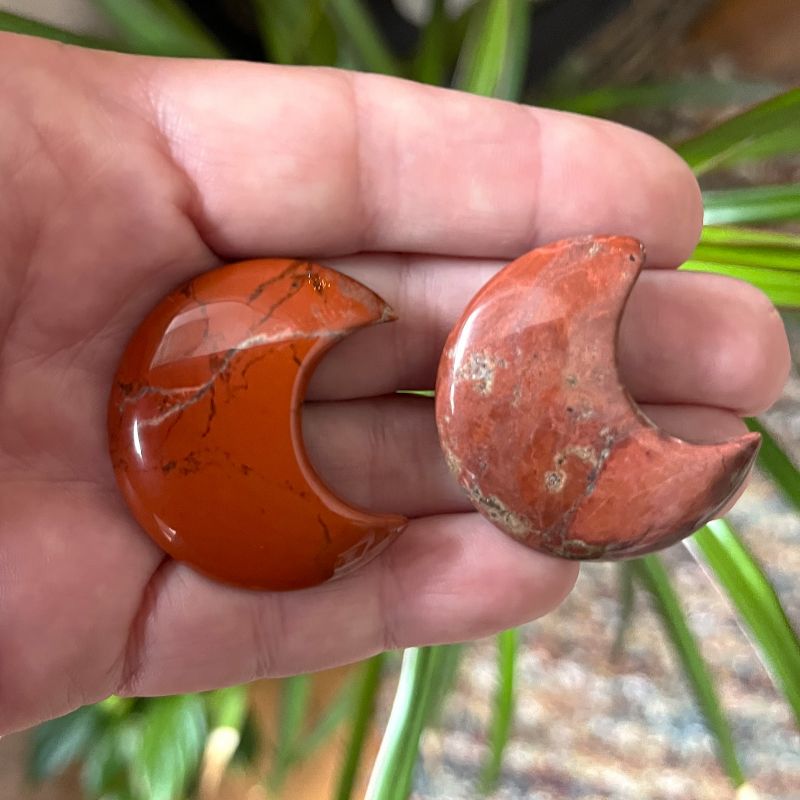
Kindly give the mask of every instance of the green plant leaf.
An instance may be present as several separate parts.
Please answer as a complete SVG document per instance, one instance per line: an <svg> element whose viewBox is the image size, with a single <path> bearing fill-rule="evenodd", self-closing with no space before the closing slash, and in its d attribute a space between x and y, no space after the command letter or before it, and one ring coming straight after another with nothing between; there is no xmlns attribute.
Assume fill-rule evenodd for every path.
<svg viewBox="0 0 800 800"><path fill-rule="evenodd" d="M509 741L515 707L515 676L520 637L518 629L509 629L497 635L498 664L499 680L494 699L493 715L489 735L490 755L481 773L480 788L483 794L488 794L495 788L499 778L506 746Z"/></svg>
<svg viewBox="0 0 800 800"><path fill-rule="evenodd" d="M790 308L800 306L800 236L795 234L720 226L721 227L704 227L700 242L691 260L682 267L691 271L713 272L748 281L762 289L774 303Z"/></svg>
<svg viewBox="0 0 800 800"><path fill-rule="evenodd" d="M252 0L265 52L271 61L282 64L296 64L301 52L303 41L309 34L311 15L305 13L304 5L290 0Z"/></svg>
<svg viewBox="0 0 800 800"><path fill-rule="evenodd" d="M282 787L295 756L295 751L307 718L311 694L312 680L310 675L304 674L285 678L281 681L278 734L274 752L272 766L268 779L268 784L273 793L278 793Z"/></svg>
<svg viewBox="0 0 800 800"><path fill-rule="evenodd" d="M779 89L778 85L765 82L751 82L739 80L721 80L704 76L696 76L685 79L633 86L603 87L589 92L568 96L564 95L545 98L544 104L553 108L594 116L607 116L626 108L659 108L679 105L706 108L737 104L750 104L762 101L774 95Z"/></svg>
<svg viewBox="0 0 800 800"><path fill-rule="evenodd" d="M770 99L744 112L726 120L713 128L681 143L676 149L698 175L742 160L767 158L773 156L798 151L797 132L800 127L800 87Z"/></svg>
<svg viewBox="0 0 800 800"><path fill-rule="evenodd" d="M267 779L268 786L275 794L280 791L292 766L308 757L322 745L353 710L354 699L353 684L348 682L339 692L334 700L308 732L304 732L308 724L309 710L313 680L310 675L300 675L283 679L281 686L280 713L278 737L273 756L272 768Z"/></svg>
<svg viewBox="0 0 800 800"><path fill-rule="evenodd" d="M721 587L735 609L743 626L756 646L771 677L790 705L798 725L800 725L800 642L768 577L731 526L724 520L717 520L710 523L685 542L689 550Z"/></svg>
<svg viewBox="0 0 800 800"><path fill-rule="evenodd" d="M378 755L372 771L365 800L407 800L410 792L422 733L426 722L433 714L433 707L442 701L442 697L436 697L433 688L437 684L436 676L450 655L441 647L426 647L422 648L410 648L404 651L399 681L392 708Z"/></svg>
<svg viewBox="0 0 800 800"><path fill-rule="evenodd" d="M508 35L508 43L502 71L494 93L495 97L516 101L520 101L524 92L529 55L531 31L531 19L533 11L533 3L528 0L510 0L510 15Z"/></svg>
<svg viewBox="0 0 800 800"><path fill-rule="evenodd" d="M325 743L341 724L355 713L356 686L354 680L349 680L341 688L334 699L311 727L307 734L300 739L297 743L294 755L294 761L301 761L308 758Z"/></svg>
<svg viewBox="0 0 800 800"><path fill-rule="evenodd" d="M524 86L528 59L531 19L533 4L528 0L480 0L469 12L469 21L456 68L454 83L456 87L477 94L515 100L520 100Z"/></svg>
<svg viewBox="0 0 800 800"><path fill-rule="evenodd" d="M800 278L796 270L768 269L737 264L723 264L706 261L690 260L681 266L682 270L720 274L746 281L761 289L775 305L791 308L800 306Z"/></svg>
<svg viewBox="0 0 800 800"><path fill-rule="evenodd" d="M183 695L149 700L142 711L141 743L135 762L131 765L133 786L138 796L149 800L174 800L183 796L187 788L196 778L205 743L207 730L205 711L201 695Z"/></svg>
<svg viewBox="0 0 800 800"><path fill-rule="evenodd" d="M370 726L373 720L380 684L386 661L386 655L382 653L365 661L361 666L356 696L354 702L353 723L349 740L346 748L335 795L335 800L351 800L354 787L363 755L364 747Z"/></svg>
<svg viewBox="0 0 800 800"><path fill-rule="evenodd" d="M710 191L703 192L704 204L704 221L705 225L745 224L786 221L800 219L800 184L786 184Z"/></svg>
<svg viewBox="0 0 800 800"><path fill-rule="evenodd" d="M448 17L446 36L444 41L445 53L449 67L449 71L452 79L458 62L461 55L471 22L474 8L474 3L466 5L461 14L454 18Z"/></svg>
<svg viewBox="0 0 800 800"><path fill-rule="evenodd" d="M457 88L480 95L493 96L498 88L505 66L510 37L511 7L513 0L481 0L470 10L470 22L456 69L455 84Z"/></svg>
<svg viewBox="0 0 800 800"><path fill-rule="evenodd" d="M618 566L619 588L619 605L620 609L614 642L611 651L611 657L614 661L620 658L624 650L626 636L632 622L635 606L634 578L635 574L633 561L624 561Z"/></svg>
<svg viewBox="0 0 800 800"><path fill-rule="evenodd" d="M231 760L231 764L246 768L254 765L261 751L261 739L259 730L254 716L252 712L248 712L242 724L239 745Z"/></svg>
<svg viewBox="0 0 800 800"><path fill-rule="evenodd" d="M412 77L418 81L434 85L444 85L451 66L447 58L447 41L449 30L449 23L445 8L445 0L434 0L430 19L423 29L420 38L419 43L412 67Z"/></svg>
<svg viewBox="0 0 800 800"><path fill-rule="evenodd" d="M97 708L102 712L103 716L109 719L121 719L126 717L134 710L137 700L134 698L112 695L97 704Z"/></svg>
<svg viewBox="0 0 800 800"><path fill-rule="evenodd" d="M794 250L800 251L800 235L796 234L774 231L727 226L704 226L701 235L701 243L749 247L782 247Z"/></svg>
<svg viewBox="0 0 800 800"><path fill-rule="evenodd" d="M203 701L206 709L208 728L213 729L223 727L229 727L240 731L244 724L248 711L248 695L246 686L235 686L209 692L202 695Z"/></svg>
<svg viewBox="0 0 800 800"><path fill-rule="evenodd" d="M338 42L335 28L327 16L323 15L319 19L318 24L313 28L308 40L306 52L303 63L307 65L322 66L336 66L338 62Z"/></svg>
<svg viewBox="0 0 800 800"><path fill-rule="evenodd" d="M737 787L745 783L745 777L737 756L730 727L719 701L709 669L700 651L696 640L689 627L677 596L659 556L651 555L633 562L634 575L648 591L653 599L655 608L683 666L688 680L709 729L714 736L720 761L732 783Z"/></svg>
<svg viewBox="0 0 800 800"><path fill-rule="evenodd" d="M6 11L0 11L0 31L30 35L74 45L97 49L112 50L125 49L113 41L72 32Z"/></svg>
<svg viewBox="0 0 800 800"><path fill-rule="evenodd" d="M358 60L358 66L366 71L391 75L401 75L400 65L386 43L380 30L362 0L326 0L326 7L331 20L343 39L347 39L351 50Z"/></svg>
<svg viewBox="0 0 800 800"><path fill-rule="evenodd" d="M85 706L64 716L41 724L33 731L32 746L27 766L27 777L35 783L57 776L78 759L84 756L89 748L97 739L102 727L101 715L95 706Z"/></svg>
<svg viewBox="0 0 800 800"><path fill-rule="evenodd" d="M200 794L215 794L225 773L234 761L237 754L240 750L244 728L249 716L249 702L247 686L234 686L215 691L206 692L201 695L205 712L208 734L205 738L200 772L197 777Z"/></svg>
<svg viewBox="0 0 800 800"><path fill-rule="evenodd" d="M764 270L773 270L800 271L800 248L775 246L769 247L741 245L713 244L701 241L691 258L702 262L715 263L722 265L758 267Z"/></svg>
<svg viewBox="0 0 800 800"><path fill-rule="evenodd" d="M98 737L86 754L81 771L81 779L83 790L88 797L98 797L135 798L130 779L131 766L135 761L140 748L141 734L136 718L121 718L104 729L102 736Z"/></svg>
<svg viewBox="0 0 800 800"><path fill-rule="evenodd" d="M766 428L757 419L749 418L746 422L750 430L758 433L762 436L758 459L759 467L765 471L778 487L788 501L800 512L800 470L795 465Z"/></svg>
<svg viewBox="0 0 800 800"><path fill-rule="evenodd" d="M729 164L735 164L741 162L754 162L781 156L793 157L797 154L797 130L791 123L784 128L780 128L754 139L744 149L742 153L731 160Z"/></svg>
<svg viewBox="0 0 800 800"><path fill-rule="evenodd" d="M137 53L166 56L222 58L226 55L223 47L203 26L180 0L93 0L96 6L102 10L117 30L127 49Z"/></svg>
<svg viewBox="0 0 800 800"><path fill-rule="evenodd" d="M293 0L252 0L265 51L272 62L284 64L331 65L336 64L336 36L332 25L324 13L325 0L309 0L303 4Z"/></svg>
<svg viewBox="0 0 800 800"><path fill-rule="evenodd" d="M437 646L437 665L431 676L431 695L433 699L428 708L428 715L425 719L424 723L426 727L432 727L439 724L444 705L444 701L455 683L464 649L464 645L459 643L443 645Z"/></svg>

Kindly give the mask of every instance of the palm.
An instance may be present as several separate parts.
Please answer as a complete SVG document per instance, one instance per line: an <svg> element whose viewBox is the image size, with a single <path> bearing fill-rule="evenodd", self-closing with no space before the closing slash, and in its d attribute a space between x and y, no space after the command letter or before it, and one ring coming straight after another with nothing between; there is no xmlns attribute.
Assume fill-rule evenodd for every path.
<svg viewBox="0 0 800 800"><path fill-rule="evenodd" d="M365 656L385 647L476 637L542 614L565 596L576 568L520 549L472 513L441 462L428 400L389 396L398 388L431 386L442 339L468 298L504 260L534 243L528 228L535 210L538 241L581 230L632 233L647 241L654 264L673 264L686 255L696 232L697 204L691 178L661 146L622 129L546 114L526 132L520 108L365 78L360 90L360 146L346 132L355 124L346 83L335 73L299 73L245 66L137 61L3 37L0 100L8 113L0 134L0 242L0 599L0 734L118 691L149 693L184 691L325 666ZM329 585L288 595L243 592L216 584L165 558L130 518L116 491L105 440L105 407L112 374L126 341L149 308L174 285L227 259L260 255L309 255L349 272L387 298L402 321L350 337L318 368L305 417L306 438L313 458L332 487L354 503L408 514L414 521L399 542L363 571ZM760 295L738 283L699 276L660 273L642 279L628 310L621 344L623 373L637 397L677 433L715 438L739 431L737 412L751 412L771 402L783 379L787 357L780 327ZM547 175L534 151L550 126L550 156L579 133L598 188L576 193ZM399 178L390 148L381 150L381 126L392 131L409 173ZM419 118L393 118L387 94L421 106ZM501 135L518 163L505 171L492 146ZM531 180L542 197L559 192L552 205L572 208L569 215L536 205ZM318 131L303 120L318 106L331 124ZM741 370L725 366L727 352L753 354ZM346 255L361 250L422 252L432 256ZM467 102L474 104L470 127L452 130ZM711 332L685 357L691 329ZM518 178L518 165L539 166L530 181ZM625 185L628 194L611 203L599 197ZM645 178L630 150L650 166Z"/></svg>

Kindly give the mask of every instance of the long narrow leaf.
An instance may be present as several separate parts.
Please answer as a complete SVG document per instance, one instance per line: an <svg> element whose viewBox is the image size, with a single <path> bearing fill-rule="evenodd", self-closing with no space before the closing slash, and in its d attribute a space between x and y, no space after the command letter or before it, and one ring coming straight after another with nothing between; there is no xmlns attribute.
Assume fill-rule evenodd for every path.
<svg viewBox="0 0 800 800"><path fill-rule="evenodd" d="M201 796L212 796L217 793L225 772L240 746L242 734L248 715L248 699L246 686L234 686L202 694L205 705L209 731L204 750L201 769L198 783Z"/></svg>
<svg viewBox="0 0 800 800"><path fill-rule="evenodd" d="M92 798L134 798L130 779L131 766L137 758L141 747L141 730L137 720L131 717L116 720L104 728L103 732L92 745L85 757L81 769L81 780L84 796Z"/></svg>
<svg viewBox="0 0 800 800"><path fill-rule="evenodd" d="M367 71L392 75L399 75L401 71L399 64L386 43L382 34L362 0L327 0L327 8L331 19L349 41L360 62L360 67Z"/></svg>
<svg viewBox="0 0 800 800"><path fill-rule="evenodd" d="M746 421L750 430L761 434L761 445L758 456L758 464L772 479L782 492L788 501L792 503L800 514L800 470L794 464L765 427L757 419L751 418Z"/></svg>
<svg viewBox="0 0 800 800"><path fill-rule="evenodd" d="M140 796L153 800L172 800L183 795L188 785L196 777L206 738L206 719L202 699L198 694L159 698L148 702L144 711L140 746L133 768L133 784Z"/></svg>
<svg viewBox="0 0 800 800"><path fill-rule="evenodd" d="M633 561L625 561L620 564L618 569L619 583L619 601L620 611L614 640L611 650L611 657L615 660L620 658L624 650L625 640L632 621L635 608L635 599L634 582L635 570Z"/></svg>
<svg viewBox="0 0 800 800"><path fill-rule="evenodd" d="M703 262L711 262L723 265L759 267L768 270L776 269L800 272L800 249L791 247L767 247L742 245L712 244L705 242L701 242L692 255L692 259Z"/></svg>
<svg viewBox="0 0 800 800"><path fill-rule="evenodd" d="M795 250L800 254L800 235L791 233L746 228L735 226L705 226L702 231L701 238L701 243L735 246L774 247L781 247Z"/></svg>
<svg viewBox="0 0 800 800"><path fill-rule="evenodd" d="M698 174L741 160L768 157L797 150L797 133L800 128L800 87L775 97L723 122L715 127L678 145L676 150Z"/></svg>
<svg viewBox="0 0 800 800"><path fill-rule="evenodd" d="M447 656L441 647L408 648L404 653L399 681L388 723L371 776L365 800L406 800L410 792L421 737L426 721L432 714L431 706L440 701L431 689L436 683L436 676Z"/></svg>
<svg viewBox="0 0 800 800"><path fill-rule="evenodd" d="M725 265L713 262L690 260L680 268L689 271L714 273L724 275L746 281L760 288L772 301L776 305L791 308L800 306L800 277L795 270L775 270L739 265Z"/></svg>
<svg viewBox="0 0 800 800"><path fill-rule="evenodd" d="M634 86L604 87L583 94L545 98L545 104L551 107L588 115L607 116L624 108L658 108L679 105L707 108L735 104L750 104L762 101L774 95L779 89L778 85L765 82L750 82L738 80L721 80L704 76L698 76L679 80Z"/></svg>
<svg viewBox="0 0 800 800"><path fill-rule="evenodd" d="M262 733L254 712L250 710L243 721L240 733L240 739L238 747L231 760L231 764L239 766L246 769L252 767L263 750Z"/></svg>
<svg viewBox="0 0 800 800"><path fill-rule="evenodd" d="M516 101L521 101L524 90L527 73L531 32L531 19L533 11L533 3L528 0L511 0L508 36L508 43L503 68L494 93L495 97Z"/></svg>
<svg viewBox="0 0 800 800"><path fill-rule="evenodd" d="M64 43L92 48L109 50L124 49L122 45L111 41L82 34L78 34L35 20L12 13L0 10L0 31L36 36Z"/></svg>
<svg viewBox="0 0 800 800"><path fill-rule="evenodd" d="M425 720L425 725L431 727L438 725L440 721L440 717L444 704L444 700L452 688L457 676L464 649L464 644L457 643L437 646L437 665L432 675L431 695L433 699L428 708L428 715Z"/></svg>
<svg viewBox="0 0 800 800"><path fill-rule="evenodd" d="M226 727L238 730L242 727L247 714L248 705L247 688L243 686L235 686L209 692L203 696L205 702L209 727L211 729Z"/></svg>
<svg viewBox="0 0 800 800"><path fill-rule="evenodd" d="M419 672L414 692L415 701L412 706L407 733L404 739L397 770L397 780L393 788L393 800L407 800L411 792L415 770L419 757L421 739L427 721L433 716L437 698L434 693L434 687L437 682L435 676L439 669L442 651L435 647L422 648L420 659L422 668Z"/></svg>
<svg viewBox="0 0 800 800"><path fill-rule="evenodd" d="M741 162L753 162L783 156L792 156L797 154L797 126L791 121L784 127L778 127L773 131L758 137L754 137L748 145L742 149L742 153L731 159L730 164Z"/></svg>
<svg viewBox="0 0 800 800"><path fill-rule="evenodd" d="M335 796L336 800L351 800L353 791L361 762L369 728L373 719L380 682L387 656L382 653L366 661L362 666L355 704L351 734L346 750Z"/></svg>
<svg viewBox="0 0 800 800"><path fill-rule="evenodd" d="M412 69L412 76L415 80L434 85L444 85L450 66L447 61L447 52L446 41L448 33L448 21L444 0L434 0L430 19L422 31Z"/></svg>
<svg viewBox="0 0 800 800"><path fill-rule="evenodd" d="M703 192L704 204L704 221L706 225L716 225L737 223L744 224L786 221L800 218L800 184L775 185L708 191Z"/></svg>
<svg viewBox="0 0 800 800"><path fill-rule="evenodd" d="M749 633L777 687L783 694L794 713L796 721L800 726L800 641L789 620L773 587L759 564L730 525L724 519L711 522L686 542L691 553L704 565L719 584L739 615L745 629Z"/></svg>
<svg viewBox="0 0 800 800"><path fill-rule="evenodd" d="M353 714L355 706L356 690L355 681L348 680L335 696L312 726L306 735L302 736L297 743L293 755L293 760L298 762L308 758L325 743L342 723Z"/></svg>
<svg viewBox="0 0 800 800"><path fill-rule="evenodd" d="M490 754L481 774L480 786L483 793L487 794L494 789L499 778L506 746L509 741L515 706L515 681L517 658L520 638L518 629L509 629L497 635L499 681L495 695L493 714L489 737Z"/></svg>
<svg viewBox="0 0 800 800"><path fill-rule="evenodd" d="M458 88L477 94L491 96L495 94L505 67L510 36L511 10L512 0L484 0L474 6L471 12L471 19L457 67L455 83Z"/></svg>
<svg viewBox="0 0 800 800"><path fill-rule="evenodd" d="M59 718L53 719L38 726L33 733L33 742L31 754L27 765L28 779L34 782L39 782L57 776L75 761L83 756L97 737L102 725L101 715L96 706L85 706Z"/></svg>
<svg viewBox="0 0 800 800"><path fill-rule="evenodd" d="M334 30L324 12L324 0L311 0L305 3L299 3L294 0L252 0L265 52L272 62L284 64L333 65L336 61L336 39Z"/></svg>
<svg viewBox="0 0 800 800"><path fill-rule="evenodd" d="M225 56L224 48L202 25L180 0L92 0L105 13L117 30L128 48L135 52L154 55L192 57L220 58Z"/></svg>
<svg viewBox="0 0 800 800"><path fill-rule="evenodd" d="M276 794L282 786L293 760L296 747L306 721L311 693L311 676L306 674L284 678L281 682L280 693L278 736L273 756L272 768L268 778L268 785Z"/></svg>
<svg viewBox="0 0 800 800"><path fill-rule="evenodd" d="M414 735L414 724L415 710L420 701L419 689L424 682L426 667L426 656L424 648L409 648L404 651L400 674L389 718L383 736L380 748L372 770L366 794L365 800L392 800L397 797L396 786L401 777L399 773L404 751L407 745L407 738Z"/></svg>
<svg viewBox="0 0 800 800"><path fill-rule="evenodd" d="M282 64L295 64L300 53L302 44L309 33L309 22L312 15L306 12L305 6L292 0L252 0L264 48L271 61Z"/></svg>
<svg viewBox="0 0 800 800"><path fill-rule="evenodd" d="M736 753L731 730L714 687L709 669L700 651L696 640L689 627L677 596L661 560L652 555L635 561L633 567L637 578L653 597L655 609L661 619L667 633L684 668L687 678L708 726L715 739L721 763L733 784L738 787L746 781Z"/></svg>

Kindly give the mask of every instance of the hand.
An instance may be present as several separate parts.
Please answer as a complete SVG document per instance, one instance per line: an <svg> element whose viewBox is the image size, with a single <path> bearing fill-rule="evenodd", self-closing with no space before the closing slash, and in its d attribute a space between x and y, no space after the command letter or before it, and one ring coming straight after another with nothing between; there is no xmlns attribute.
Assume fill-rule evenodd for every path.
<svg viewBox="0 0 800 800"><path fill-rule="evenodd" d="M680 436L721 440L743 429L738 415L762 410L776 398L789 366L780 319L760 292L734 280L665 270L689 256L699 232L702 205L692 174L670 150L644 135L610 123L479 98L380 77L318 69L136 58L69 48L22 37L0 36L0 179L0 734L109 695L183 692L326 667L363 658L382 649L476 638L542 615L562 601L576 578L578 566L523 549L476 515L442 463L430 400L391 394L398 388L431 387L444 337L471 296L502 264L539 243L578 233L631 233L647 243L650 270L638 282L624 319L619 356L624 380L652 417ZM293 594L253 593L219 585L164 557L130 517L116 489L106 445L105 412L112 375L129 335L151 307L176 284L226 261L259 256L309 256L344 271L379 292L399 314L401 321L358 333L332 351L315 374L303 420L309 449L324 478L348 501L413 518L404 536L368 567L342 580Z"/></svg>

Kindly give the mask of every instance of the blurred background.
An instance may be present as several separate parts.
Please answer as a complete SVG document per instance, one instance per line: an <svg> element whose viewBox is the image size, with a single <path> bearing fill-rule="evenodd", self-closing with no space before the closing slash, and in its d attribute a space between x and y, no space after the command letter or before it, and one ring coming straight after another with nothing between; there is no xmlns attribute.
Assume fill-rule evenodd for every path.
<svg viewBox="0 0 800 800"><path fill-rule="evenodd" d="M361 798L390 715L400 669L415 691L393 703L394 734L384 741L384 774L375 777L377 798L537 800L754 800L799 800L800 783L800 472L800 89L800 2L794 0L492 0L440 2L426 0L0 0L0 28L133 52L333 65L391 73L486 94L618 119L673 143L700 175L707 206L705 237L687 268L719 272L757 283L780 308L793 346L794 370L779 404L751 425L765 433L765 446L751 487L728 518L660 556L624 565L585 565L574 593L556 613L515 631L467 645L391 654L346 669L204 694L156 700L110 700L0 742L0 799L47 800L180 800L185 797L226 800Z"/></svg>

